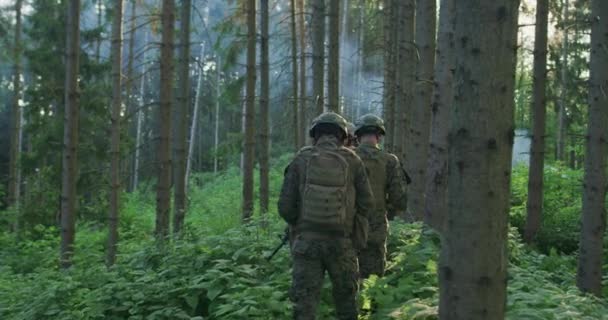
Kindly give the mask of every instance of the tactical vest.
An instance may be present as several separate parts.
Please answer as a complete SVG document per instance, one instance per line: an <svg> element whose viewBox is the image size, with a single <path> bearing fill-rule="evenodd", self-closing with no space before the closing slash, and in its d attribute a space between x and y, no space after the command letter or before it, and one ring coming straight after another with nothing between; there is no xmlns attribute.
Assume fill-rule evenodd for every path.
<svg viewBox="0 0 608 320"><path fill-rule="evenodd" d="M368 179L374 196L376 211L386 212L386 196L387 174L387 156L381 151L363 147L360 146L355 150L364 163L368 175Z"/></svg>

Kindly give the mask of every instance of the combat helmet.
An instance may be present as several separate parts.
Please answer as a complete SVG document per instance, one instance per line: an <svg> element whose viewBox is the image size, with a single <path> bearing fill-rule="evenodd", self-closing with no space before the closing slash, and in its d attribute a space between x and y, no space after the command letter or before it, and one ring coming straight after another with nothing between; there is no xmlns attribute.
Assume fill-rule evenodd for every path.
<svg viewBox="0 0 608 320"><path fill-rule="evenodd" d="M381 135L385 135L386 131L385 127L384 122L381 118L373 114L367 114L359 118L355 123L355 134L361 130L361 129L371 127L371 128L375 128L378 130Z"/></svg>
<svg viewBox="0 0 608 320"><path fill-rule="evenodd" d="M345 137L347 136L348 132L348 124L346 120L340 115L336 113L332 112L324 112L313 120L309 132L309 136L314 138L314 131L315 127L321 124L331 124L336 126L343 132Z"/></svg>

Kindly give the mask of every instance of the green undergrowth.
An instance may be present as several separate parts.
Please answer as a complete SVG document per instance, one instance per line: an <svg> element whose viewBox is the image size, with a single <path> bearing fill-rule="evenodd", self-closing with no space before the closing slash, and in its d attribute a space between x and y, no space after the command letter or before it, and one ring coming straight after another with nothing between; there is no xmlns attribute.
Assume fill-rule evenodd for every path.
<svg viewBox="0 0 608 320"><path fill-rule="evenodd" d="M190 208L183 236L160 246L151 236L154 224L154 195L149 188L124 196L120 226L121 232L118 263L109 269L103 264L107 229L98 223L79 222L73 268L66 271L57 270L59 234L56 228L35 227L19 240L9 233L0 234L0 319L289 319L292 312L288 297L290 281L290 257L285 247L269 263L266 258L278 243L284 225L277 217L275 205L283 169L290 157L284 157L274 162L271 174L271 212L263 216L259 215L247 226L240 226L240 176L236 169L216 174L196 174L190 185ZM385 278L370 278L362 284L361 299L362 319L436 319L438 298L437 259L440 243L438 235L421 224L392 223L388 247L391 256ZM602 319L608 316L608 301L579 294L574 284L576 262L573 256L560 254L558 250L549 250L547 254L541 254L523 245L515 228L509 234L510 269L509 274L508 319ZM319 319L333 319L330 284L326 281L319 309Z"/></svg>

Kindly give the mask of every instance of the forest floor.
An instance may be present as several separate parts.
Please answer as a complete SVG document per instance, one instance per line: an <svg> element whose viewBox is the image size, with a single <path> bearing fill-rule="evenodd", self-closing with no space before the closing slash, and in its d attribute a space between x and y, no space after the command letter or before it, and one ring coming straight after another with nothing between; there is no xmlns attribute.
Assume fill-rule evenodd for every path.
<svg viewBox="0 0 608 320"><path fill-rule="evenodd" d="M154 196L152 188L144 186L134 193L124 195L121 219L121 238L117 265L107 269L103 262L107 231L103 223L83 222L78 225L77 243L74 267L67 271L57 270L59 234L57 228L40 226L27 235L28 240L19 241L10 233L0 233L0 319L289 319L291 311L288 296L290 281L290 262L288 250L282 249L270 263L265 258L279 243L284 224L279 220L274 205L266 216L256 218L249 226L241 226L239 210L240 178L236 167L216 175L206 174L195 175L191 181L190 208L183 237L161 247L153 240L154 214ZM553 174L549 166L547 196L550 201L566 201L568 205L556 203L555 212L547 211L546 233L539 235L539 244L534 248L523 245L516 227L521 226L526 174L525 168L514 171L509 257L508 319L608 319L608 300L579 294L574 282L576 262L571 250L577 239L572 239L577 223L569 221L578 204L568 197L578 196L579 172L558 169ZM386 277L380 279L373 277L363 283L361 293L362 319L436 319L438 298L437 275L437 260L440 244L438 235L421 225L396 222L391 225L389 244L390 260ZM288 160L287 156L273 162L271 176L271 202L275 204L280 186L283 169ZM319 310L319 319L332 319L330 284L326 281ZM372 298L376 307L373 313L369 312Z"/></svg>

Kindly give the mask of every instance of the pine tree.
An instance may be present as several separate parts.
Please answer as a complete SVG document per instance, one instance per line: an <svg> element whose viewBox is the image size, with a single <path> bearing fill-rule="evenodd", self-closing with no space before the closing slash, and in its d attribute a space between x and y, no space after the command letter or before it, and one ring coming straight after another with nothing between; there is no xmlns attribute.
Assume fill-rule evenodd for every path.
<svg viewBox="0 0 608 320"><path fill-rule="evenodd" d="M269 131L269 101L270 97L269 74L269 9L268 0L260 0L260 9L261 17L260 21L261 31L261 39L260 43L261 51L260 78L260 98L259 102L260 112L259 141L260 145L259 156L259 166L260 182L259 186L260 206L261 213L267 213L269 204L269 155L270 140ZM293 90L297 93L297 87ZM294 109L294 114L298 113ZM294 96L294 101L297 99ZM294 70L298 69L294 67Z"/></svg>
<svg viewBox="0 0 608 320"><path fill-rule="evenodd" d="M314 108L317 115L323 112L324 102L324 95L325 53L325 0L311 0L312 12L311 28L312 46L312 75L313 79L312 88L312 95L315 108Z"/></svg>
<svg viewBox="0 0 608 320"><path fill-rule="evenodd" d="M340 113L339 77L340 63L340 1L329 1L329 26L328 30L329 36L328 65L327 86L328 90L327 109L333 112Z"/></svg>
<svg viewBox="0 0 608 320"><path fill-rule="evenodd" d="M245 5L247 20L247 56L246 79L246 98L243 115L243 126L244 130L243 143L243 167L242 208L242 218L243 222L248 222L253 215L254 207L253 191L254 169L255 126L254 128L255 112L255 95L256 73L256 29L255 0L246 0Z"/></svg>

